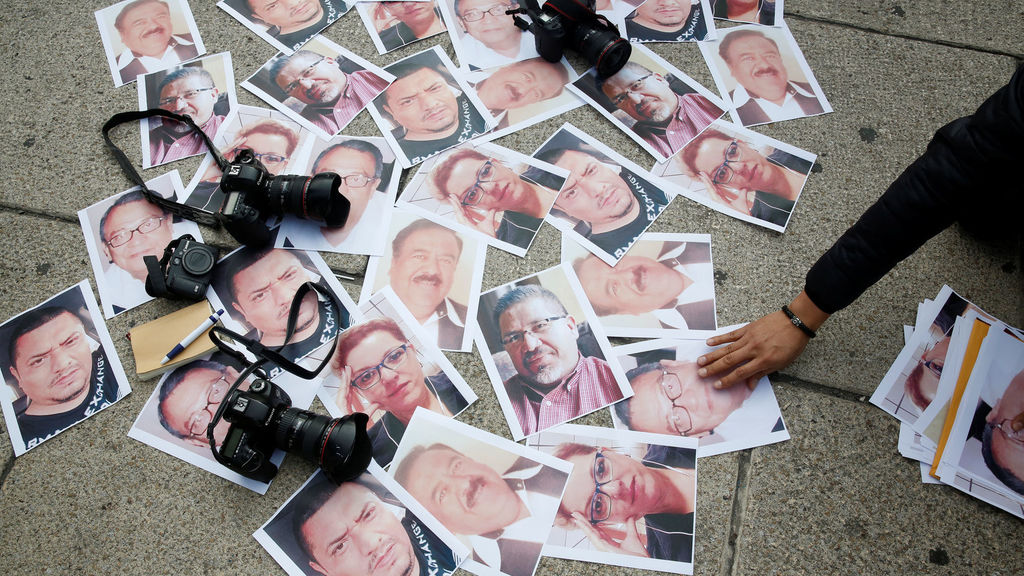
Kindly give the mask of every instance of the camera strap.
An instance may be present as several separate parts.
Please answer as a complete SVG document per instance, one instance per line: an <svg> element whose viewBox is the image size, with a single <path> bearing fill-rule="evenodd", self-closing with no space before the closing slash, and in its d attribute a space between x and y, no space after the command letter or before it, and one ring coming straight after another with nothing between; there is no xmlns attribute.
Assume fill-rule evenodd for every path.
<svg viewBox="0 0 1024 576"><path fill-rule="evenodd" d="M102 127L102 135L106 145L128 179L141 189L142 194L151 202L160 206L168 212L180 217L213 227L220 227L221 223L217 215L165 198L151 191L124 152L113 143L109 134L110 130L121 124L158 116L184 123L194 132L200 135L217 164L222 170L227 166L227 162L208 136L197 126L189 115L182 115L157 108L147 110L122 112L113 115Z"/></svg>
<svg viewBox="0 0 1024 576"><path fill-rule="evenodd" d="M315 378L326 366L333 355L334 349L333 345L318 366L311 370L300 366L280 353L283 348L288 345L294 333L302 301L307 294L314 291L328 301L334 308L336 317L340 317L341 306L335 295L322 285L312 282L305 282L298 289L292 301L287 322L285 341L280 346L268 347L255 340L246 337L219 325L211 327L210 338L220 350L238 360L242 365L249 364L248 359L238 350L228 344L221 336L226 337L236 342L256 357L255 366L259 367L269 361L289 372L308 380ZM252 371L247 369L246 375Z"/></svg>

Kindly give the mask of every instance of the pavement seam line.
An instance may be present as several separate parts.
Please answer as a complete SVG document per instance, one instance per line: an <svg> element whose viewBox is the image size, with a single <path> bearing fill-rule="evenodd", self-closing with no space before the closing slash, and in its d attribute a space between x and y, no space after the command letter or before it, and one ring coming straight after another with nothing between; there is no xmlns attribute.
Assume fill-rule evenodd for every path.
<svg viewBox="0 0 1024 576"><path fill-rule="evenodd" d="M752 449L746 449L737 453L737 470L736 485L733 495L733 500L726 542L724 547L721 565L719 571L719 576L732 576L737 573L738 563L737 544L745 516L749 494L749 481L752 474L751 465L751 459Z"/></svg>
<svg viewBox="0 0 1024 576"><path fill-rule="evenodd" d="M17 215L24 215L37 217L43 219L81 225L78 218L56 214L48 213L10 204L0 203L0 211L14 212Z"/></svg>
<svg viewBox="0 0 1024 576"><path fill-rule="evenodd" d="M769 375L769 379L773 385L778 384L789 384L813 392L860 404L866 404L871 393L866 394L857 392L840 389L817 383L805 380L783 373L774 373Z"/></svg>
<svg viewBox="0 0 1024 576"><path fill-rule="evenodd" d="M796 14L787 12L784 17L851 29L867 33L871 33L901 39L938 45L988 54L1014 58L1019 63L1024 58L1024 54L984 48L960 43L902 33L884 31L840 21L831 20L819 17Z"/></svg>
<svg viewBox="0 0 1024 576"><path fill-rule="evenodd" d="M15 463L16 457L12 454L4 464L1 472L0 470L0 494L2 494L4 488L6 483L6 479L12 470Z"/></svg>

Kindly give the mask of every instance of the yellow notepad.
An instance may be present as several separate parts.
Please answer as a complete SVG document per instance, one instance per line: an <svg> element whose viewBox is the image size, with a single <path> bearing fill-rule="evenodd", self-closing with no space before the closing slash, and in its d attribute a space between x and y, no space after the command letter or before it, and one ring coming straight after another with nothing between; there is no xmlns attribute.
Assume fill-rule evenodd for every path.
<svg viewBox="0 0 1024 576"><path fill-rule="evenodd" d="M165 365L159 364L165 355L177 344L205 321L213 313L205 300L136 327L130 331L129 335L139 378L144 380L153 378L212 350L216 347L210 339L207 331Z"/></svg>

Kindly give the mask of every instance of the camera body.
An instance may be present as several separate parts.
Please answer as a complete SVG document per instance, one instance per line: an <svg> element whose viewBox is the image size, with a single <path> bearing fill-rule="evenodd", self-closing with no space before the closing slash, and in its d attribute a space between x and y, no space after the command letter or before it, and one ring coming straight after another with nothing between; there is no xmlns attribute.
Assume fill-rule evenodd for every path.
<svg viewBox="0 0 1024 576"><path fill-rule="evenodd" d="M186 234L170 242L166 248L163 256L158 262L154 256L145 256L144 261L149 272L145 284L147 293L155 297L176 296L192 300L204 299L206 290L212 278L214 266L220 253L216 247L198 242L191 235Z"/></svg>
<svg viewBox="0 0 1024 576"><path fill-rule="evenodd" d="M257 378L246 391L235 389L225 399L225 409L223 418L231 424L223 444L215 449L221 457L217 459L230 469L254 480L268 482L276 475L278 467L270 461L275 449L298 453L307 459L319 464L328 478L337 483L353 479L366 469L372 454L372 447L366 431L367 414L357 413L334 419L308 411L291 407L291 400L286 392L270 380Z"/></svg>
<svg viewBox="0 0 1024 576"><path fill-rule="evenodd" d="M536 48L541 57L550 62L560 62L566 47L573 49L594 66L599 76L606 77L616 74L628 61L631 54L631 45L619 35L618 28L605 17L595 12L596 0L547 0L541 8L536 0L520 0L522 4L518 12L528 14L533 22L528 22L520 17L514 16L516 26L534 35Z"/></svg>
<svg viewBox="0 0 1024 576"><path fill-rule="evenodd" d="M223 224L230 234L242 244L257 247L265 246L270 241L271 233L266 221L269 217L292 214L301 218L319 221L330 227L340 227L346 223L351 204L340 191L341 178L333 173L321 173L310 177L298 175L272 175L263 165L252 150L243 147L237 154L234 161L223 169L220 188L227 195L220 215Z"/></svg>

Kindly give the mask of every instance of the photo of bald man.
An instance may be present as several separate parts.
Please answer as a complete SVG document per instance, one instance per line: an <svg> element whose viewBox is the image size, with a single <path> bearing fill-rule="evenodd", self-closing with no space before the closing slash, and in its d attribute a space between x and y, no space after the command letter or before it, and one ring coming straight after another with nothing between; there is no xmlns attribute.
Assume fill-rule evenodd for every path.
<svg viewBox="0 0 1024 576"><path fill-rule="evenodd" d="M83 281L31 309L0 324L0 373L9 390L0 401L15 456L21 455L72 426L110 406L132 391L106 329L88 281Z"/></svg>

